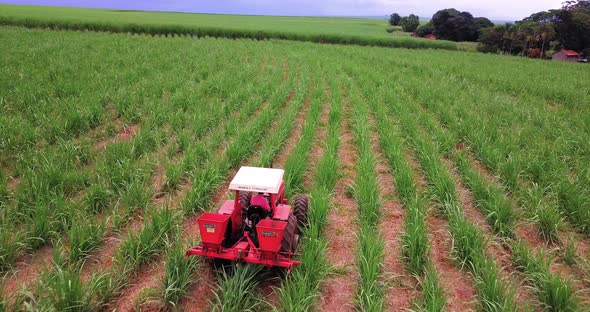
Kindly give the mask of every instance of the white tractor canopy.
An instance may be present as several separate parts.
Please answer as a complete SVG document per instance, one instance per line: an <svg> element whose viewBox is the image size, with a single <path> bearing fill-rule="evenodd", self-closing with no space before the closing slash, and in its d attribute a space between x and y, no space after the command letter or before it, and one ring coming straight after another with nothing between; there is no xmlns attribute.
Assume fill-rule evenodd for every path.
<svg viewBox="0 0 590 312"><path fill-rule="evenodd" d="M258 192L274 194L277 194L281 185L284 173L284 169L250 167L242 166L233 179L230 184L229 189L233 191Z"/></svg>

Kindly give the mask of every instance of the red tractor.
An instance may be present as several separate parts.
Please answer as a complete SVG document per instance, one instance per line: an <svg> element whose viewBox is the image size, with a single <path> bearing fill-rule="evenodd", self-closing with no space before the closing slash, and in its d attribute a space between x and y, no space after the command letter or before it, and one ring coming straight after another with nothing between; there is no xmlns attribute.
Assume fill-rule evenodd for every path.
<svg viewBox="0 0 590 312"><path fill-rule="evenodd" d="M288 204L285 194L284 170L280 169L248 167L241 167L228 188L235 193L235 199L225 201L215 213L206 212L198 218L198 223L202 244L186 251L187 256L193 255L202 256L211 259L220 259L239 262L260 264L272 267L282 267L290 271L294 265L300 264L294 258L300 236L307 223L308 197L301 195L296 197L292 206Z"/></svg>

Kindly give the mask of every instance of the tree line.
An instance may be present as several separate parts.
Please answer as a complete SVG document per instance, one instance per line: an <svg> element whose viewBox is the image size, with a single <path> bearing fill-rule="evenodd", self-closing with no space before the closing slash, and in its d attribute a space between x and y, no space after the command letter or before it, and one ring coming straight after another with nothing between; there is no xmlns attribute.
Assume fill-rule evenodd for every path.
<svg viewBox="0 0 590 312"><path fill-rule="evenodd" d="M409 32L415 32L417 36L422 37L433 33L437 38L446 40L457 41L477 41L483 29L494 25L490 20L484 17L479 17L475 18L470 12L461 12L455 9L444 9L435 13L430 21L424 25L420 25L418 16L413 14L406 17L401 17L397 12L390 15L389 23L393 26L401 26L404 31Z"/></svg>
<svg viewBox="0 0 590 312"><path fill-rule="evenodd" d="M502 53L516 55L521 55L540 58L545 57L548 50L557 51L563 49L573 50L586 55L590 55L590 1L586 0L568 1L559 9L539 12L513 24L509 23L492 27L484 31L479 41L478 50L482 52Z"/></svg>
<svg viewBox="0 0 590 312"><path fill-rule="evenodd" d="M389 23L393 26L401 26L404 31L413 32L420 38L430 34L435 35L437 39L456 41L468 41L479 42L478 47L479 52L519 55L539 58L546 57L549 50L557 51L563 49L573 50L590 56L590 0L566 1L560 9L538 12L517 22L500 25L495 25L486 17L474 17L470 12L462 12L452 8L440 10L435 13L427 24L420 25L418 16L412 14L406 17L401 17L397 12L390 15Z"/></svg>

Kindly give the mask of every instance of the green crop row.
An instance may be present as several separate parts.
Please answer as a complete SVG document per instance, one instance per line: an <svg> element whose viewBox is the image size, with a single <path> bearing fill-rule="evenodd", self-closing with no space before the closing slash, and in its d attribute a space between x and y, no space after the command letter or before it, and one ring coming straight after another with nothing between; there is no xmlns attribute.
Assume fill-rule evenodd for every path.
<svg viewBox="0 0 590 312"><path fill-rule="evenodd" d="M583 182L587 174L581 164L586 162L583 150L588 146L578 144L585 132L584 120L588 115L582 107L564 106L557 102L557 107L550 106L545 102L533 101L529 95L522 95L518 98L484 88L461 75L449 74L450 68L433 70L424 66L410 56L402 61L395 59L390 65L400 68L400 75L404 77L395 88L405 95L401 98L411 103L420 103L444 126L452 131L453 135L441 134L431 125L425 124L426 129L435 137L447 155L455 148L468 147L487 166L491 173L499 176L503 186L497 189L478 184L475 173L463 172L464 180L480 201L480 208L494 230L503 235L511 235L514 217L520 217L511 210L516 207L506 201L503 192L511 192L518 205L525 208L525 214L537 223L540 236L549 242L560 241L559 232L568 226L562 222L562 215L567 216L580 232L584 232L585 215L587 211L582 208L586 191ZM553 283L543 283L547 288L538 294L551 293L556 297L546 296L539 299L548 306L574 306L578 296L574 295L568 279L547 273L545 280L553 279ZM450 80L439 80L423 74L448 75ZM419 116L415 120L424 121L424 116L415 109L408 114ZM539 267L544 267L540 259L547 259L540 256L533 261L539 261ZM430 88L419 88L425 81L429 84ZM465 169L465 163L458 162L459 169ZM545 101L551 101L551 96L543 95ZM527 268L521 266L514 260L515 268ZM526 271L524 275L533 276L531 271ZM503 71L513 71L507 65ZM452 136L460 137L463 143ZM516 104L521 97L525 100ZM518 64L521 71L524 64ZM555 86L546 90L556 90ZM579 114L572 115L573 110Z"/></svg>
<svg viewBox="0 0 590 312"><path fill-rule="evenodd" d="M129 246L129 248L127 248L129 254L131 254L134 258L143 259L144 259L142 255L140 254L144 254L144 252L142 252L138 255L134 255L133 252L139 250L137 249L141 247L133 247L136 246L140 246L142 245L138 243L134 243L134 241L137 242L142 240L142 237L148 237L148 241L150 237L153 238L153 235L149 237L149 234L143 234L147 232L142 231L139 235L139 237L131 237L126 241L124 246ZM111 291L114 290L116 291L117 288L122 287L121 285L116 282L119 280L115 280L111 279L109 281L110 287L109 287ZM102 283L103 279L99 277L97 280ZM42 280L43 282L47 280L49 278L43 278ZM275 77L279 77L280 80L280 75L275 75ZM158 252L160 252L161 248L158 248ZM217 110L213 110L214 113ZM137 149L135 149L131 151L135 151ZM144 245L145 243L145 238L144 240ZM143 262L145 261L139 261L141 262L139 263ZM108 149L110 146L106 148ZM252 105L249 106L252 107Z"/></svg>
<svg viewBox="0 0 590 312"><path fill-rule="evenodd" d="M445 123L476 152L477 157L490 169L501 177L505 185L530 212L531 217L539 219L539 225L546 227L555 221L559 222L560 214L565 217L574 225L576 230L585 234L590 233L590 214L584 205L590 195L586 187L588 180L588 145L583 143L589 131L590 119L585 107L568 108L548 96L540 100L534 96L524 95L517 98L486 89L465 79L451 75L449 80L439 81L427 90L411 86L407 87L413 95L430 110L436 112ZM540 229L549 240L555 240L555 233L549 228ZM577 103L586 96L581 94L574 99L561 99L565 103ZM435 75L442 73L444 69L439 69L431 73ZM483 114L475 113L475 111L490 112Z"/></svg>
<svg viewBox="0 0 590 312"><path fill-rule="evenodd" d="M92 276L91 281L85 287L88 294L92 294L92 300L88 299L84 302L93 306L99 306L110 301L129 281L130 275L141 265L159 255L165 247L171 244L178 231L174 230L179 226L179 215L164 208L161 213L162 218L156 218L158 214L154 215L151 223L147 223L139 233L131 233L119 248L114 257L115 266L110 271L98 273ZM69 276L80 276L73 273L79 271L78 266L68 267L59 264L42 279L39 286L40 291L38 297L40 307L47 305L56 307L56 304L43 294L49 289L49 295L53 292L63 292L60 288L55 289L50 287L62 287L61 284L55 284L50 281L54 278L54 272L68 272ZM73 288L69 291L83 293L82 289ZM189 261L185 267L189 269L195 265ZM71 300L59 305L75 304ZM256 105L243 106L245 109Z"/></svg>
<svg viewBox="0 0 590 312"><path fill-rule="evenodd" d="M356 305L359 310L366 311L382 311L385 307L385 299L384 288L382 284L382 274L384 250L384 242L379 230L379 222L381 215L382 198L380 197L376 174L375 175L376 158L371 143L371 129L369 123L369 111L366 101L355 87L350 88L352 130L355 135L356 146L358 150L358 158L356 164L356 172L354 188L354 195L358 208L358 220L359 224L357 264L359 275L359 282L356 295Z"/></svg>
<svg viewBox="0 0 590 312"><path fill-rule="evenodd" d="M332 194L338 178L338 168L339 164L338 153L340 146L340 125L342 117L342 95L338 87L343 78L330 78L330 90L329 101L331 105L328 119L326 144L322 144L324 149L323 156L319 159L313 176L312 187L310 191L310 209L308 213L308 226L304 231L299 250L301 255L299 259L301 265L294 269L285 281L279 291L280 309L287 311L310 311L320 294L320 284L329 271L329 265L326 258L327 245L324 230L332 201Z"/></svg>
<svg viewBox="0 0 590 312"><path fill-rule="evenodd" d="M138 171L133 168L142 168L133 164L137 154L147 152L141 131L132 143L115 143L107 147L104 164L99 164L99 170L104 170L104 174L99 174L97 178L96 187L92 188L88 194L90 210L97 213L109 200L110 194L114 193L120 195L126 210L132 211L138 208L144 208L148 204L150 192L146 192L146 180L147 174L136 175ZM88 216L83 215L78 217L73 221L69 236L70 261L79 259L101 243L104 232L104 225L97 225L85 221ZM232 104L216 106L226 111L240 102L229 99ZM215 114L220 114L215 108L209 118L213 120L217 118ZM111 185L103 189L101 185L109 184ZM130 175L131 171L136 171ZM151 146L150 150L155 149ZM116 216L120 218L125 216Z"/></svg>
<svg viewBox="0 0 590 312"><path fill-rule="evenodd" d="M427 233L426 216L428 212L426 190L419 190L411 167L405 154L406 142L402 139L401 129L387 113L382 102L373 103L372 108L379 134L379 142L392 170L395 174L395 184L398 196L406 209L404 232L402 236L402 252L406 265L407 270L417 277L419 282L419 287L422 292L422 299L416 302L417 308L427 311L444 311L447 300L443 290L438 280L438 275L431 260L429 239Z"/></svg>
<svg viewBox="0 0 590 312"><path fill-rule="evenodd" d="M193 189L183 203L185 213L210 210L213 192L222 182L229 171L243 161L249 155L254 152L253 148L266 141L266 135L271 136L270 131L273 119L278 118L278 124L283 124L285 119L289 118L289 114L278 115L283 111L288 112L292 106L300 106L306 91L306 82L308 78L304 76L296 89L296 102L287 103L288 92L293 84L295 75L291 75L290 81L281 88L274 91L269 101L269 106L260 112L259 116L244 128L235 129L237 136L225 153L217 158L212 158L210 163L198 173L193 181ZM180 301L191 283L184 277L192 275L190 271L177 271L172 268L168 261L176 262L176 257L172 257L166 262L167 274L161 287L162 299L165 304L173 306ZM220 289L227 287L250 287L249 285L241 284L226 275L226 278L221 280ZM245 268L239 268L239 276L248 279L249 274L254 274L258 271ZM230 303L223 302L218 302L222 307ZM218 300L224 300L224 296L218 295ZM244 298L249 302L257 302L257 301ZM198 200L190 196L198 196ZM186 269L195 269L193 266ZM176 285L174 288L169 285ZM260 137L264 140L259 141Z"/></svg>
<svg viewBox="0 0 590 312"><path fill-rule="evenodd" d="M548 309L558 311L575 311L578 307L578 300L570 280L552 272L550 268L553 263L542 251L533 256L531 248L522 242L514 233L514 208L502 190L489 183L482 175L474 170L468 157L465 152L455 151L453 155L465 182L472 192L479 208L496 234L504 238L508 247L511 249L513 266L522 271L528 278L543 305ZM435 125L428 116L423 115L422 121L429 124L434 137L444 136L444 130ZM547 226L555 227L560 222L548 222Z"/></svg>
<svg viewBox="0 0 590 312"><path fill-rule="evenodd" d="M84 231L78 221L88 218L84 212L95 213L102 211L115 195L120 196L122 204L131 210L140 207L144 207L149 199L149 192L145 192L150 162L141 165L136 161L140 156L155 149L154 143L160 141L161 133L143 129L132 141L116 143L107 146L103 161L98 153L92 152L87 143L80 145L66 141L54 147L49 146L33 153L24 152L24 158L28 161L19 165L24 176L22 184L34 187L17 188L14 200L6 203L12 205L3 211L6 215L1 221L7 225L2 227L2 234L8 237L1 242L13 242L2 248L2 263L6 268L25 247L29 249L37 247L51 239L59 239L60 224L74 224L77 234L89 234L87 238L78 237L80 243L85 245L81 252L85 253L99 242L96 230ZM198 123L199 126L210 124L238 103L239 99L229 100L232 105L215 105L210 115L202 114L198 116L208 116L208 120ZM231 85L229 80L213 79L198 86L196 96L192 96L192 100L204 100L211 95L200 91L221 82ZM145 121L145 129L158 126L165 117L158 115L164 113L159 105L154 110L156 116ZM88 176L86 170L95 162L99 162L96 177ZM79 180L79 175L88 181L79 184L73 195L69 195L74 184ZM21 230L15 231L9 230L16 225L21 229L23 222L32 226L31 230ZM65 196L76 196L76 203L63 203ZM56 206L58 211L46 209L47 205L40 202L48 202L50 206ZM78 195L91 183L86 196ZM234 77L235 81L239 81L241 76L247 77L242 74ZM72 251L76 253L77 247L73 246ZM55 150L55 156L49 152ZM84 200L79 202L81 196Z"/></svg>
<svg viewBox="0 0 590 312"><path fill-rule="evenodd" d="M324 75L316 75L313 83L309 85L310 90L308 96L309 106L308 111L304 116L305 120L302 126L302 130L285 163L285 179L288 196L290 198L304 190L303 179L308 164L308 160L311 150L323 105L325 105L323 96L322 81L318 81ZM238 310L246 308L241 302L251 302L251 309L254 309L255 300L244 298L237 300L235 296L230 296L227 300L231 301L230 303L222 301L217 302L216 306L221 310ZM250 297L254 294L253 286L248 284L241 284L241 286L233 286L237 293ZM216 298L224 297L223 293L228 287L225 285L235 285L234 279L225 277L220 284ZM238 267L236 274L237 278L242 278L246 271L256 275L258 271L249 269L248 267ZM293 295L288 289L285 291L281 291L281 298L288 300L292 300ZM295 114L290 114L287 112L282 119L286 122L294 123L292 119ZM303 99L302 97L295 101L297 110L301 110ZM285 309L293 309L293 306L289 306L287 302ZM320 265L316 268L321 270L326 268ZM314 200L312 197L310 205L314 205ZM248 280L254 280L255 276L251 276ZM297 294L301 291L306 289L297 289ZM280 133L281 129L277 129L275 133ZM283 145L279 144L279 148Z"/></svg>
<svg viewBox="0 0 590 312"><path fill-rule="evenodd" d="M231 273L222 270L215 292L215 298L213 302L213 310L224 311L255 310L262 302L256 295L256 288L260 280L264 277L261 268L250 265L239 265L232 267ZM278 155L281 150L286 147L284 145L293 127L295 118L297 114L301 109L304 103L306 97L312 96L307 89L314 88L314 82L310 82L308 75L303 75L300 80L289 106L277 121L273 125L269 139L255 144L262 150L255 156L259 157L256 162L269 162ZM308 67L302 71L308 72ZM287 175L289 169L285 169ZM270 143L275 144L270 147Z"/></svg>
<svg viewBox="0 0 590 312"><path fill-rule="evenodd" d="M500 277L499 270L494 260L486 253L487 245L482 234L465 216L456 189L455 182L442 161L442 156L439 146L425 137L425 133L413 122L410 111L396 100L391 108L399 119L410 143L422 165L430 188L438 202L441 211L448 219L449 232L454 241L453 252L459 266L472 272L474 276L474 283L479 299L480 308L487 311L502 311L515 310L514 297L514 287L505 284L504 280Z"/></svg>
<svg viewBox="0 0 590 312"><path fill-rule="evenodd" d="M407 113L421 116L420 122L438 142L446 142L447 149L446 153L454 159L461 173L466 184L472 192L479 208L496 234L504 238L507 245L512 251L513 266L522 271L529 278L543 305L549 309L563 311L573 311L577 309L578 299L573 290L571 281L554 273L550 269L552 262L542 253L532 257L530 248L517 239L513 239L514 235L514 208L501 189L489 184L481 175L474 170L468 157L464 152L451 150L456 141L452 133L447 132L441 127L436 124L433 117L421 111L415 107L411 106ZM555 227L559 225L559 220L551 222L545 222L546 226L541 228L556 234ZM551 211L545 211L547 215ZM490 276L490 281L494 279Z"/></svg>
<svg viewBox="0 0 590 312"><path fill-rule="evenodd" d="M321 113L323 101L322 92L322 81L315 80L312 86L313 90L309 96L311 101L308 112L303 122L302 131L284 165L285 173L284 179L286 191L289 198L293 198L296 194L301 193L304 189L303 181L308 165L308 161L312 146L316 128L320 121L319 118Z"/></svg>
<svg viewBox="0 0 590 312"><path fill-rule="evenodd" d="M88 309L101 308L136 280L137 268L165 257L167 262L155 267L165 278L155 291L169 306L177 305L197 278L201 261L183 259L182 252L188 244L177 229L181 219L212 208L211 197L233 169L256 151L256 165L270 165L295 127L309 81L329 81L331 107L323 155L313 167L310 222L301 245L301 263L281 285L278 310L313 310L322 280L330 273L324 228L338 177L339 123L348 118L353 122L359 157L354 191L359 207L357 266L362 273L354 303L358 309L382 308L386 294L381 271L383 247L375 224L379 219L380 202L373 175L375 158L369 138L377 129L380 145L392 170L397 194L406 210L401 253L408 272L416 274L420 294L415 309L445 310L445 297L429 251L427 219L431 192L439 212L447 220L457 265L472 275L481 310L510 309L522 303L489 251L488 237L505 248L502 255L511 254L511 272L517 270L548 310L582 309L586 294L575 289L583 278L553 272L557 264L542 248L538 253L520 238L519 223L534 220L536 235L574 255L573 246L587 236L576 236L566 247L562 240L564 234L588 233L590 215L585 207L590 193L590 157L586 138L590 131L590 111L583 105L589 97L583 83L589 75L578 66L464 53L316 44L302 42L148 37L116 33L49 31L2 26L0 32L0 108L0 265L5 272L25 255L44 245L53 244L54 264L17 296L17 304L61 309L77 302ZM101 252L102 240L128 228L129 222L146 226L128 232L115 258L128 263L130 268L117 264L87 280L87 255ZM289 166L293 185L301 190L318 121L305 120ZM455 186L460 178L492 230L485 234L466 217ZM255 298L240 294L246 285L227 280L218 285L236 291L236 297L220 296L222 302ZM418 175L406 160L407 153L417 156L426 178L427 190L417 185ZM320 115L322 87L315 88L307 117ZM341 86L350 90L352 113L342 109ZM9 293L3 295L8 309L16 307ZM159 204L173 212L169 219ZM250 288L243 292L249 296L259 290ZM154 182L164 170L164 181ZM7 276L0 283L15 281ZM371 127L371 114L377 127ZM10 282L6 291L14 292Z"/></svg>

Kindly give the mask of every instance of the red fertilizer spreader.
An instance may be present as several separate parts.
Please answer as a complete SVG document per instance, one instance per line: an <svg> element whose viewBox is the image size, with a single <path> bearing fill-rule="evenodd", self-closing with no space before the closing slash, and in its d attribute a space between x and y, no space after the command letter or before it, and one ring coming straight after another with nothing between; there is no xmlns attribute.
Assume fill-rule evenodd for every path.
<svg viewBox="0 0 590 312"><path fill-rule="evenodd" d="M198 223L202 244L186 251L187 256L202 256L212 260L219 259L234 261L240 263L250 263L268 266L285 268L289 271L300 263L294 259L300 235L307 223L308 199L305 195L296 196L291 206L285 197L285 183L283 179L284 170L271 168L241 167L229 185L229 190L235 192L235 199L226 200L216 212L206 212L198 218Z"/></svg>

